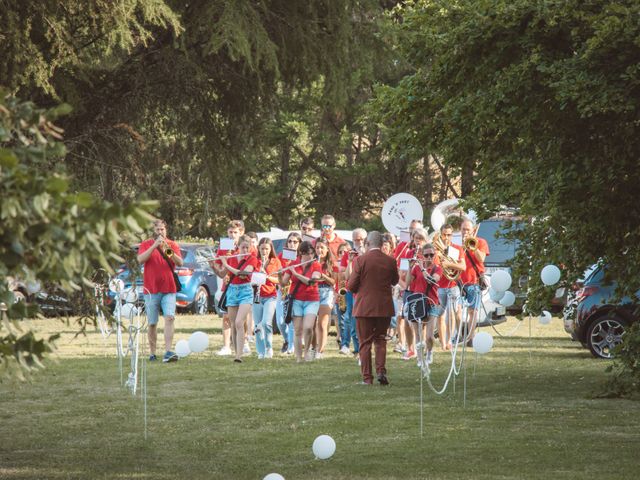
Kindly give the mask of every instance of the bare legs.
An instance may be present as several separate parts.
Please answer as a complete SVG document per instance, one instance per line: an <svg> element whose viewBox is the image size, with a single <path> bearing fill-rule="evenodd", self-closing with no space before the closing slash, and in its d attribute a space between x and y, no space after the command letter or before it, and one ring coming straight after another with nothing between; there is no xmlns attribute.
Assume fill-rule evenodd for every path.
<svg viewBox="0 0 640 480"><path fill-rule="evenodd" d="M235 347L235 359L241 361L245 339L244 330L245 321L249 312L251 311L252 305L250 304L243 304L239 306L228 307L228 312L231 329L231 335L233 339Z"/></svg>

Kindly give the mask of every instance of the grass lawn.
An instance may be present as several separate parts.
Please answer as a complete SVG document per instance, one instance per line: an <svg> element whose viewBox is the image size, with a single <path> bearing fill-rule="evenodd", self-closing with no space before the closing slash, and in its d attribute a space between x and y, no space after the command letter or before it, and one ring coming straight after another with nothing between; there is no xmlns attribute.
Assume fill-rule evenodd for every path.
<svg viewBox="0 0 640 480"><path fill-rule="evenodd" d="M204 354L192 355L174 364L148 363L148 439L144 440L143 403L121 386L114 339L103 340L99 332L73 339L74 328L52 319L34 322L39 331L63 330L56 362L33 377L31 383L0 383L0 479L46 478L259 479L275 471L290 479L512 479L587 478L610 479L638 478L640 435L640 402L593 398L602 388L607 363L593 359L588 352L569 340L557 318L548 326L533 325L531 342L527 322L514 332L515 318L497 328L505 337L494 334L494 349L482 358L467 354L466 407L463 403L463 373L442 397L424 389L424 437L420 437L420 374L414 362L401 362L398 354L388 353L390 387L361 387L356 360L338 354L333 336L325 360L297 365L290 356L258 361L254 354L241 365L212 354L221 345L220 320L216 317L180 316L177 323L176 341L199 329L210 334L210 348ZM320 434L332 435L338 447L330 460L315 460L311 450L313 439ZM448 370L450 356L436 349L433 383L440 387ZM281 336L274 336L279 351Z"/></svg>

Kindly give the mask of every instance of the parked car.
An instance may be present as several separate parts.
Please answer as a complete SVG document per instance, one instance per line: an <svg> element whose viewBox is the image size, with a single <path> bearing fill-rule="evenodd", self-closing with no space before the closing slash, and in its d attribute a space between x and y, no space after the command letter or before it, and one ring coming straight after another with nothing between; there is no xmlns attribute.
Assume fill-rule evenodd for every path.
<svg viewBox="0 0 640 480"><path fill-rule="evenodd" d="M572 294L563 313L565 331L570 334L574 340L578 341L596 357L607 359L614 358L613 349L622 342L624 334L631 323L639 320L638 312L640 307L640 290L636 292L634 297L626 297L621 300L615 301L616 282L605 283L605 267L594 266L587 273L579 289Z"/></svg>
<svg viewBox="0 0 640 480"><path fill-rule="evenodd" d="M72 303L69 299L68 295L59 288L52 285L47 285L47 291L43 290L40 282L36 282L28 283L16 278L8 277L7 280L9 288L13 293L15 302L37 303L42 314L48 317L59 317L77 314L74 310Z"/></svg>
<svg viewBox="0 0 640 480"><path fill-rule="evenodd" d="M180 280L182 287L181 291L177 293L176 305L181 311L188 311L195 314L203 315L214 309L213 299L218 289L218 278L213 270L209 265L209 261L215 256L214 247L206 245L189 243L178 243L184 263L182 267L176 267L176 272ZM117 273L117 277L123 281L125 290L130 289L133 283L128 269L121 267ZM143 290L143 281L142 276L135 279L136 290L140 299L142 298ZM141 265L141 275L144 270L144 265ZM115 295L112 291L109 296L114 297ZM135 246L136 251L139 246Z"/></svg>

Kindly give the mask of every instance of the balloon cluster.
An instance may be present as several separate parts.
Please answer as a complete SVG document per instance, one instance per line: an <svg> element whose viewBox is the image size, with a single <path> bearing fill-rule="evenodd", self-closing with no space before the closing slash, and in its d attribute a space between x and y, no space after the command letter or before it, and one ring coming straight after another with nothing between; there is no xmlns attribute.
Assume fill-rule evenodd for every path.
<svg viewBox="0 0 640 480"><path fill-rule="evenodd" d="M320 435L313 441L312 450L315 458L323 460L330 458L335 452L336 448L336 444L333 438L328 435ZM278 473L270 473L263 478L263 480L285 480L283 476Z"/></svg>
<svg viewBox="0 0 640 480"><path fill-rule="evenodd" d="M191 353L198 353L202 352L207 349L209 342L208 337L205 332L200 331L196 331L191 334L189 340L179 340L176 344L176 353L178 357L183 358L187 356Z"/></svg>

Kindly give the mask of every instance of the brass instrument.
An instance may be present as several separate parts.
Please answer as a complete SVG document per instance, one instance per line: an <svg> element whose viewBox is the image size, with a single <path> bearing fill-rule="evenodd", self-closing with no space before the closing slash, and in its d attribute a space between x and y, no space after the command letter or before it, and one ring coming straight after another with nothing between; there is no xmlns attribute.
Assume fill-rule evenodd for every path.
<svg viewBox="0 0 640 480"><path fill-rule="evenodd" d="M475 252L477 248L478 243L477 234L479 228L479 224L474 229L473 233L468 237L464 240L464 248L467 250L471 252Z"/></svg>
<svg viewBox="0 0 640 480"><path fill-rule="evenodd" d="M446 254L448 247L446 246L439 233L433 235L432 243L441 261L445 260L446 261L451 263L455 263L457 262ZM456 269L452 268L447 268L443 267L443 274L448 280L453 281L457 281L460 276L462 272Z"/></svg>
<svg viewBox="0 0 640 480"><path fill-rule="evenodd" d="M338 291L338 306L341 312L345 312L347 307L346 302L346 295L347 291L346 286L346 279L341 280L341 285Z"/></svg>
<svg viewBox="0 0 640 480"><path fill-rule="evenodd" d="M173 249L169 247L169 246L164 238L162 238L162 242L160 246L160 247L164 253L165 256L171 258L174 254L174 253Z"/></svg>

